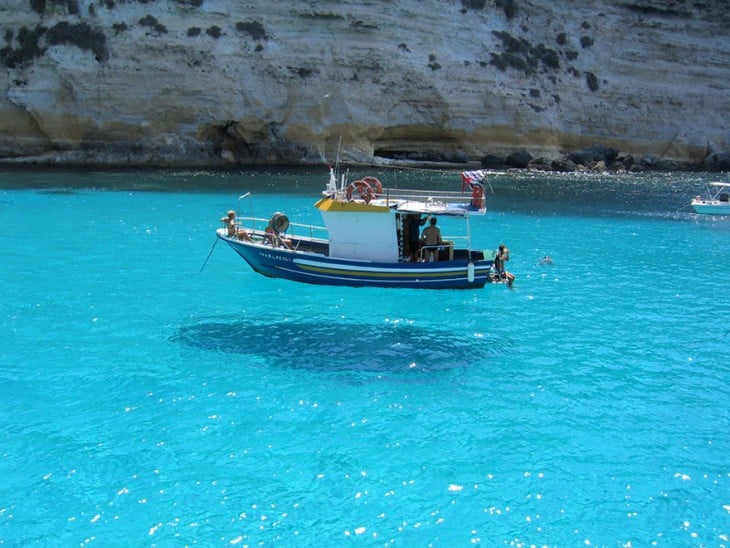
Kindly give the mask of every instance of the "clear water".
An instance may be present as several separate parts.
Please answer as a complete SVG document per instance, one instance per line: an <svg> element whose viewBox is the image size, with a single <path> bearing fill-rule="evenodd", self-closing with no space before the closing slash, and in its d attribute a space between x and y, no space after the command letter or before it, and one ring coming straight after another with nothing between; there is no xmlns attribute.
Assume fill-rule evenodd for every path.
<svg viewBox="0 0 730 548"><path fill-rule="evenodd" d="M0 175L1 258L0 269L0 544L11 546L358 545L437 546L730 546L730 218L697 217L686 205L711 176L704 174L605 176L505 175L494 180L488 215L475 226L477 244L490 249L504 241L513 252L509 268L517 277L513 291L499 285L476 291L424 291L316 287L260 277L223 244L214 246L218 218L246 191L253 191L256 210L264 215L283 210L293 219L318 220L311 207L327 177L326 170L217 173L188 171L94 172L3 171ZM378 175L405 188L436 179L446 189L458 184L458 173L389 171ZM554 258L552 267L538 264L545 253Z"/></svg>

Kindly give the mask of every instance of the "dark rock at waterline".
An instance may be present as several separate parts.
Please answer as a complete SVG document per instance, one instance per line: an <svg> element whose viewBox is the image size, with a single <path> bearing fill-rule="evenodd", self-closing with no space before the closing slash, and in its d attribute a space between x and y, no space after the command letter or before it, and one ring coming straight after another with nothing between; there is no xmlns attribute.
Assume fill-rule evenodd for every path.
<svg viewBox="0 0 730 548"><path fill-rule="evenodd" d="M628 171L632 170L636 164L636 162L634 158L631 154L629 154L619 160L622 162L624 168Z"/></svg>
<svg viewBox="0 0 730 548"><path fill-rule="evenodd" d="M507 157L504 164L510 167L523 169L528 167L530 162L533 158L531 154L525 150L521 150L514 152Z"/></svg>
<svg viewBox="0 0 730 548"><path fill-rule="evenodd" d="M483 168L488 169L498 169L503 167L505 163L505 159L500 156L492 154L487 154L481 158L480 163Z"/></svg>
<svg viewBox="0 0 730 548"><path fill-rule="evenodd" d="M561 159L553 160L550 165L550 169L553 171L562 172L571 172L576 170L578 166L571 160L567 158L563 158Z"/></svg>
<svg viewBox="0 0 730 548"><path fill-rule="evenodd" d="M538 170L543 171L548 171L551 169L550 162L543 157L537 157L539 158L534 158L530 161L528 165L528 169Z"/></svg>
<svg viewBox="0 0 730 548"><path fill-rule="evenodd" d="M725 171L730 170L730 152L713 152L706 157L704 161L704 167L709 170L714 171Z"/></svg>
<svg viewBox="0 0 730 548"><path fill-rule="evenodd" d="M468 163L469 157L465 152L461 151L452 151L448 152L443 152L443 161L453 163Z"/></svg>
<svg viewBox="0 0 730 548"><path fill-rule="evenodd" d="M568 159L576 164L587 165L593 162L598 162L602 161L609 164L618 157L619 151L613 148L598 144L594 144L581 150L575 151L569 154Z"/></svg>

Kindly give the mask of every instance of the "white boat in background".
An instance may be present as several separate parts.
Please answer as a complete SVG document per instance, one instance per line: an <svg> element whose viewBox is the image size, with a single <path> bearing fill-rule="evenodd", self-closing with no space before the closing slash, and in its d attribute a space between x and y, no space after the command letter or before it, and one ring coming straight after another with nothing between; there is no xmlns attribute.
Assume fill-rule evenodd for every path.
<svg viewBox="0 0 730 548"><path fill-rule="evenodd" d="M711 182L707 184L707 197L696 196L691 202L691 205L697 213L701 214L720 215L730 215L730 183L724 182Z"/></svg>

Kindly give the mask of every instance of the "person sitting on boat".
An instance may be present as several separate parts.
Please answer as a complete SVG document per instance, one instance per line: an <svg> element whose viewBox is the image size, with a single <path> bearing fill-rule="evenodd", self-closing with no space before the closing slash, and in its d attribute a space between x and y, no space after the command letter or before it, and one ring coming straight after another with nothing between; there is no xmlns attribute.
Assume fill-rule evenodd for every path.
<svg viewBox="0 0 730 548"><path fill-rule="evenodd" d="M236 237L240 239L251 241L251 239L248 233L245 229L238 228L237 223L236 214L234 210L229 210L226 216L221 218L220 221L226 226L227 230L227 235L230 237Z"/></svg>
<svg viewBox="0 0 730 548"><path fill-rule="evenodd" d="M278 247L283 246L292 249L291 243L287 238L282 238L280 234L276 229L273 224L272 220L269 220L268 224L265 230L265 241L273 247Z"/></svg>
<svg viewBox="0 0 730 548"><path fill-rule="evenodd" d="M509 249L503 244L501 244L494 259L494 267L501 282L505 280L510 288L515 278L516 277L505 269L505 264L509 259Z"/></svg>
<svg viewBox="0 0 730 548"><path fill-rule="evenodd" d="M427 262L434 262L438 260L439 249L443 242L442 241L440 230L436 225L437 221L436 217L431 217L430 224L423 232L421 239L423 248L424 260Z"/></svg>

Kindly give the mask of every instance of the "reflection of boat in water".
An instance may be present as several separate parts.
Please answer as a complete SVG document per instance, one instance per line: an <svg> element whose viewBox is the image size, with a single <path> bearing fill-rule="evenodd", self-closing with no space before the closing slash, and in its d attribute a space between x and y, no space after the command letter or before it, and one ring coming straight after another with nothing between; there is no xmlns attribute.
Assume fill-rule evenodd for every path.
<svg viewBox="0 0 730 548"><path fill-rule="evenodd" d="M730 183L720 182L711 182L707 184L707 197L696 196L690 203L696 212L701 214L722 215L730 215Z"/></svg>
<svg viewBox="0 0 730 548"><path fill-rule="evenodd" d="M481 288L490 280L490 270L493 264L491 252L471 249L470 216L486 214L482 171L477 177L463 176L462 192L401 190L386 190L378 179L370 177L347 183L343 176L339 186L334 170L330 167L330 178L322 198L315 204L326 226L322 227L293 223L284 213L275 213L271 218L239 217L233 226L217 230L217 236L228 243L255 271L267 276L314 284L353 286L444 289L455 288ZM423 245L413 250L409 241L409 223L424 223L424 215L445 220L441 228L460 226L459 235L444 235L439 245ZM435 255L432 262L423 261L427 255Z"/></svg>
<svg viewBox="0 0 730 548"><path fill-rule="evenodd" d="M457 332L434 325L419 325L410 322L392 321L370 323L349 321L323 322L315 318L288 318L285 322L273 317L247 320L235 315L230 317L203 318L193 323L179 326L171 336L172 341L194 349L229 354L232 358L229 363L234 366L238 363L249 367L260 364L291 369L302 369L328 371L357 371L383 373L410 373L428 371L439 371L468 367L493 358L514 352L514 341L504 336L491 336L484 332L462 329Z"/></svg>

